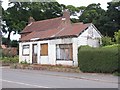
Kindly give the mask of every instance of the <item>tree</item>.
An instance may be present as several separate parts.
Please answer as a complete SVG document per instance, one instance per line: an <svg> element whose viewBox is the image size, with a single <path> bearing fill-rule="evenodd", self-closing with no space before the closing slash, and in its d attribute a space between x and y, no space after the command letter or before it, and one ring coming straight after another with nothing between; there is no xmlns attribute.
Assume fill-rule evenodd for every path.
<svg viewBox="0 0 120 90"><path fill-rule="evenodd" d="M18 47L18 41L16 40L10 40L10 46L13 47ZM7 43L7 38L3 37L2 38L2 44L7 45L8 41Z"/></svg>
<svg viewBox="0 0 120 90"><path fill-rule="evenodd" d="M119 7L120 7L120 1L118 2L110 2L109 1L108 6L109 4L108 9L106 13L106 16L109 17L107 24L106 22L108 30L108 34L109 36L114 37L113 34L114 36L114 32L118 31L120 28L120 10L116 8Z"/></svg>
<svg viewBox="0 0 120 90"><path fill-rule="evenodd" d="M87 6L83 12L83 13L79 18L80 22L87 23L93 23L103 35L107 36L106 32L107 34L107 31L105 27L103 27L107 22L109 18L104 14L106 14L105 10L104 10L101 8L99 3L97 4L91 4Z"/></svg>
<svg viewBox="0 0 120 90"><path fill-rule="evenodd" d="M120 18L119 20L120 16L120 12L119 9L115 8L120 6L120 2L110 2L108 3L109 7L108 5L108 10L102 15L101 15L99 19L97 19L95 24L98 29L100 30L103 35L112 37L113 39L114 35L114 32L118 31L119 28L120 30Z"/></svg>
<svg viewBox="0 0 120 90"><path fill-rule="evenodd" d="M2 38L2 44L7 45L7 38L3 37Z"/></svg>
<svg viewBox="0 0 120 90"><path fill-rule="evenodd" d="M79 19L76 19L82 14L86 7L84 6L76 7L72 5L68 5L67 7L66 5L66 10L67 8L70 12L71 17L72 16L76 16L77 18L71 18L71 20L74 24L75 23L79 22Z"/></svg>
<svg viewBox="0 0 120 90"><path fill-rule="evenodd" d="M10 42L10 46L13 47L17 47L18 49L18 41L17 40L13 40Z"/></svg>
<svg viewBox="0 0 120 90"><path fill-rule="evenodd" d="M13 4L13 6L8 8L7 11L6 9L3 15L3 21L5 22L4 31L7 31L8 33L8 39L7 37L8 45L9 47L10 43L10 36L12 31L14 31L14 33L19 33L26 25L27 23L28 25L28 19L31 15L37 22L37 20L41 20L53 18L57 17L62 15L62 10L66 7L62 4L61 6L59 3L55 2L13 2L9 4Z"/></svg>
<svg viewBox="0 0 120 90"><path fill-rule="evenodd" d="M83 13L79 18L80 21L84 23L95 23L97 19L99 19L100 16L104 14L102 13L106 12L101 8L99 3L97 4L91 4L87 6Z"/></svg>
<svg viewBox="0 0 120 90"><path fill-rule="evenodd" d="M113 39L114 35L114 32L118 31L120 28L120 18L119 20L120 16L120 8L119 10L120 5L120 1L118 2L109 2L108 5L108 10L106 10L106 11L101 8L100 5L101 4L92 4L88 5L81 16L79 17L80 21L84 22L85 23L93 23L98 29L102 34L102 35L112 37Z"/></svg>

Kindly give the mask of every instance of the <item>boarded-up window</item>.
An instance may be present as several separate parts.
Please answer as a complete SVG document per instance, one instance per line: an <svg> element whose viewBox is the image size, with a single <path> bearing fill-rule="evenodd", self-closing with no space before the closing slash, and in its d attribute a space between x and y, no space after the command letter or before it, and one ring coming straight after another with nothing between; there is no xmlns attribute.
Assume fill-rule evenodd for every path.
<svg viewBox="0 0 120 90"><path fill-rule="evenodd" d="M43 56L48 56L48 44L46 42L45 44L41 44L41 50L40 55Z"/></svg>
<svg viewBox="0 0 120 90"><path fill-rule="evenodd" d="M57 60L73 60L73 55L72 44L59 44L61 45L57 45L56 48L56 54Z"/></svg>
<svg viewBox="0 0 120 90"><path fill-rule="evenodd" d="M30 47L29 45L23 45L22 54L25 55L29 55L29 51Z"/></svg>

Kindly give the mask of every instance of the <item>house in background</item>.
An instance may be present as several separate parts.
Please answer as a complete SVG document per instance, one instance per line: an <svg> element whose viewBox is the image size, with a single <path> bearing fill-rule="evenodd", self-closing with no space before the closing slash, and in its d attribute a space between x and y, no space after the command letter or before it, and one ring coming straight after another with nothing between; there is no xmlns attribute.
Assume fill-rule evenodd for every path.
<svg viewBox="0 0 120 90"><path fill-rule="evenodd" d="M78 66L78 55L77 57L78 51L78 47L82 46L83 45L88 45L92 47L99 47L101 40L101 34L97 29L92 23L84 24L82 22L80 23L71 23L70 18L70 14L68 11L64 11L62 17L55 18L41 21L36 21L31 17L30 16L29 23L24 29L21 33L21 36L19 46L19 62L24 61L26 61L33 64L35 63L40 64L49 64L54 65L58 64L67 65Z"/></svg>

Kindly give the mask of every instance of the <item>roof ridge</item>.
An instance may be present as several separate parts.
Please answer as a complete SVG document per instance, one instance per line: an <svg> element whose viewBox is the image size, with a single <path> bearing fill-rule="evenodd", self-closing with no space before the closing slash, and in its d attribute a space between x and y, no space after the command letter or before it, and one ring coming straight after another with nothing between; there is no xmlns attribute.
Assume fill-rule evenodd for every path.
<svg viewBox="0 0 120 90"><path fill-rule="evenodd" d="M32 23L35 23L47 21L58 19L63 17L57 17L55 18L54 18L42 20L36 21Z"/></svg>

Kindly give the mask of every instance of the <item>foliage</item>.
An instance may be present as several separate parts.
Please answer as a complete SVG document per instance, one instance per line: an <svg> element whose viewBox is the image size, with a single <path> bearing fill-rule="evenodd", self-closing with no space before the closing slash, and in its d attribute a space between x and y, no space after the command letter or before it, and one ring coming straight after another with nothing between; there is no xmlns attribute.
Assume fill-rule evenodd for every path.
<svg viewBox="0 0 120 90"><path fill-rule="evenodd" d="M2 59L1 59L3 63L18 63L19 61L19 57L17 56L13 57L2 57Z"/></svg>
<svg viewBox="0 0 120 90"><path fill-rule="evenodd" d="M77 16L78 18L80 14L81 15L85 9L87 7L84 6L76 7L72 5L67 5L69 6L64 7L70 11L70 15L73 16ZM75 17L71 18L71 22L74 23L78 23L79 21L79 19L77 18L73 18ZM79 14L78 15L78 13L79 13Z"/></svg>
<svg viewBox="0 0 120 90"><path fill-rule="evenodd" d="M18 47L18 41L16 40L10 40L9 46L12 47ZM7 38L3 37L2 38L2 44L7 45L8 41L7 43Z"/></svg>
<svg viewBox="0 0 120 90"><path fill-rule="evenodd" d="M118 55L119 57L118 50L118 45L114 45L111 47L105 47L99 48L85 47L81 47L79 50L78 59L79 57L79 67L81 71L85 72L89 72L102 73L110 73L117 72L118 70L118 62L120 65L120 62L118 60Z"/></svg>
<svg viewBox="0 0 120 90"><path fill-rule="evenodd" d="M3 29L4 33L5 31L8 32L8 36L7 40L9 46L10 44L10 38L11 32L18 33L28 24L28 19L31 15L37 22L37 20L41 20L53 18L57 17L62 15L62 10L63 10L65 6L56 2L11 2L10 5L12 4L12 7L10 7L6 10L3 10L3 20L5 23L6 24L2 26L4 27Z"/></svg>
<svg viewBox="0 0 120 90"><path fill-rule="evenodd" d="M116 72L114 73L113 74L113 75L118 76L120 76L120 73Z"/></svg>
<svg viewBox="0 0 120 90"><path fill-rule="evenodd" d="M13 47L17 47L18 49L18 41L17 40L13 40L10 42L10 46Z"/></svg>
<svg viewBox="0 0 120 90"><path fill-rule="evenodd" d="M28 64L26 60L25 61L21 61L20 64Z"/></svg>
<svg viewBox="0 0 120 90"><path fill-rule="evenodd" d="M113 42L111 37L105 36L106 37L102 37L102 44L103 46L110 45L111 45L115 42Z"/></svg>
<svg viewBox="0 0 120 90"><path fill-rule="evenodd" d="M101 8L99 3L97 4L91 4L87 6L83 13L79 18L79 20L85 23L93 23L98 29L102 34L102 35L107 36L113 37L115 30L116 32L119 28L120 30L120 18L119 20L120 16L120 10L116 7L119 7L120 5L120 1L118 2L110 2L108 3L108 7L107 7L108 9L106 11Z"/></svg>
<svg viewBox="0 0 120 90"><path fill-rule="evenodd" d="M120 16L120 12L116 7L120 6L120 1L118 2L109 2L108 4L108 8L104 15L100 16L101 17L97 20L97 24L96 22L95 24L99 30L100 30L103 35L107 35L111 37L114 37L114 32L118 31L120 28L120 18L119 20Z"/></svg>
<svg viewBox="0 0 120 90"><path fill-rule="evenodd" d="M3 37L2 38L2 44L7 45L7 38Z"/></svg>
<svg viewBox="0 0 120 90"><path fill-rule="evenodd" d="M108 36L113 38L114 36L114 32L117 32L120 28L120 11L118 8L120 5L120 1L118 2L109 2L108 4L108 8L106 11L101 8L99 2L98 4L94 4L94 3L87 6L88 7L83 6L77 7L71 5L65 6L64 4L60 4L57 2L11 2L12 6L5 10L2 8L2 12L3 16L2 17L4 22L2 26L2 31L6 33L8 32L7 44L10 45L10 38L11 32L18 33L28 24L28 19L31 15L36 21L40 20L44 20L46 19L55 18L61 16L62 16L62 12L64 9L68 9L70 11L71 15L76 15L76 13L81 12L81 15L79 16L79 20L75 19L71 19L73 23L80 22L89 23L93 23L104 36Z"/></svg>
<svg viewBox="0 0 120 90"><path fill-rule="evenodd" d="M120 44L120 30L117 32L115 32L114 36L117 44Z"/></svg>
<svg viewBox="0 0 120 90"><path fill-rule="evenodd" d="M69 10L71 15L76 15L74 14L81 12L79 11L84 11L86 7L84 6L76 7L72 5L67 5L69 6L64 7Z"/></svg>
<svg viewBox="0 0 120 90"><path fill-rule="evenodd" d="M80 21L84 22L85 23L93 23L102 15L104 14L102 13L106 12L101 8L99 3L97 4L92 4L88 5L81 16L79 17Z"/></svg>

